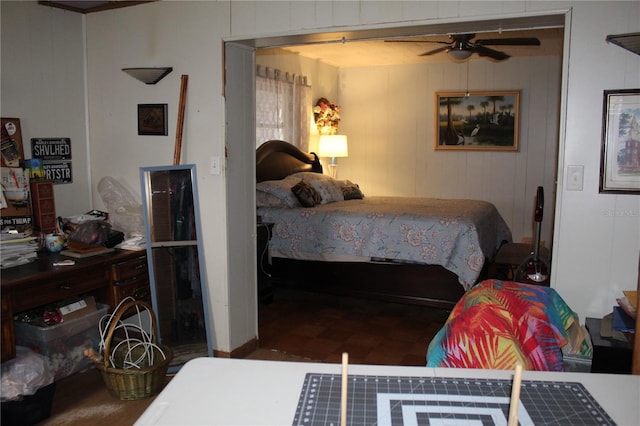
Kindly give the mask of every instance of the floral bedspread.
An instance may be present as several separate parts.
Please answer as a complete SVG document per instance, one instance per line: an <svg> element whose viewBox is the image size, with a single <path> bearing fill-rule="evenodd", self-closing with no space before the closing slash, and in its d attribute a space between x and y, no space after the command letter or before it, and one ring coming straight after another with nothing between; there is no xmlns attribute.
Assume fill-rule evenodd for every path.
<svg viewBox="0 0 640 426"><path fill-rule="evenodd" d="M577 317L553 288L505 281L487 280L480 283L464 295L454 308L443 328L439 331L431 342L427 351L427 366L434 367L496 369L514 369L517 362L521 362L524 369L543 371L564 371L562 348L568 341L567 331L574 322L579 322Z"/></svg>
<svg viewBox="0 0 640 426"><path fill-rule="evenodd" d="M306 260L351 261L369 261L374 259L441 265L458 276L461 283L467 291L477 280L486 258L492 259L502 241L511 241L511 232L493 204L486 201L397 197L367 197L361 200L348 200L319 205L312 208L258 208L258 213L266 223L274 223L273 234L269 244L269 249L272 256Z"/></svg>

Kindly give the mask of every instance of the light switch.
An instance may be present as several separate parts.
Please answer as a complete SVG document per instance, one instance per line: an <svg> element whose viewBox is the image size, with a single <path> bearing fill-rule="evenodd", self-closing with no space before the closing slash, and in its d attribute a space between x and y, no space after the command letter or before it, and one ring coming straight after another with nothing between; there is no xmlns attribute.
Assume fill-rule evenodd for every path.
<svg viewBox="0 0 640 426"><path fill-rule="evenodd" d="M569 165L567 173L567 190L578 191L583 191L583 175L584 165Z"/></svg>
<svg viewBox="0 0 640 426"><path fill-rule="evenodd" d="M210 174L213 175L220 175L221 171L220 170L220 157L218 156L212 156L210 159Z"/></svg>

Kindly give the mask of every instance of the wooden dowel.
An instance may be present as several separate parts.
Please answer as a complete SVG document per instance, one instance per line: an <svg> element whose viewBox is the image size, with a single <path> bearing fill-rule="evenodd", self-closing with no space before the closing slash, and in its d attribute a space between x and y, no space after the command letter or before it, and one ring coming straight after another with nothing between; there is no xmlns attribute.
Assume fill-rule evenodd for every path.
<svg viewBox="0 0 640 426"><path fill-rule="evenodd" d="M188 81L188 75L181 75L181 84L179 106L176 133L176 138L175 142L174 151L173 165L180 165L182 144L182 140L184 117L185 106L186 100L186 96Z"/></svg>
<svg viewBox="0 0 640 426"><path fill-rule="evenodd" d="M348 375L348 353L344 352L342 355L342 366L341 405L341 426L346 426L347 418L347 397Z"/></svg>
<svg viewBox="0 0 640 426"><path fill-rule="evenodd" d="M508 426L518 426L518 409L520 394L522 371L523 367L521 363L516 364L512 387L508 422Z"/></svg>

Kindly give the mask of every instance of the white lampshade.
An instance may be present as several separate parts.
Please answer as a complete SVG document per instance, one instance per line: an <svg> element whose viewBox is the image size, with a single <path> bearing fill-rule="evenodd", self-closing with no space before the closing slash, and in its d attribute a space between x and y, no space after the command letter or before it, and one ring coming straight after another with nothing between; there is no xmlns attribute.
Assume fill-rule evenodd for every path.
<svg viewBox="0 0 640 426"><path fill-rule="evenodd" d="M347 135L321 135L319 139L319 151L318 155L321 157L329 157L333 158L340 157L348 157L348 152Z"/></svg>

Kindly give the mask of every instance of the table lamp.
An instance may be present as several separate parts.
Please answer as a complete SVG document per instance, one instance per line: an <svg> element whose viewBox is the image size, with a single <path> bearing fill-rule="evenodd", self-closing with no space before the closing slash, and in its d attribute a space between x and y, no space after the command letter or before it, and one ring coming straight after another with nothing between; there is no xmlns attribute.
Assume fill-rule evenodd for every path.
<svg viewBox="0 0 640 426"><path fill-rule="evenodd" d="M329 164L330 176L337 179L337 167L336 158L341 157L348 157L348 147L346 135L321 135L319 141L319 157L331 157L331 163Z"/></svg>

